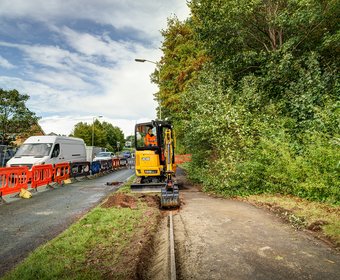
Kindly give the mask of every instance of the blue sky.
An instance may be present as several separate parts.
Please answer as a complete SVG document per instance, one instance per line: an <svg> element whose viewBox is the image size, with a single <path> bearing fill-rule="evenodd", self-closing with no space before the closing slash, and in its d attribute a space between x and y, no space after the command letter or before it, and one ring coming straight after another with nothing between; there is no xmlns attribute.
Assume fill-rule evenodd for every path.
<svg viewBox="0 0 340 280"><path fill-rule="evenodd" d="M157 62L162 54L160 50L162 39L159 31L166 28L167 18L175 14L181 21L190 15L185 0L124 0L71 0L67 1L57 0L0 0L0 89L15 89L30 96L27 107L41 117L39 123L46 133L70 134L75 124L81 121L92 124L93 117L103 115L101 119L121 128L125 135L132 134L135 123L155 118L155 109L157 104L153 99L153 93L157 92L157 87L150 82L150 74L154 71L155 65L151 63L136 63L134 58L142 58Z"/></svg>

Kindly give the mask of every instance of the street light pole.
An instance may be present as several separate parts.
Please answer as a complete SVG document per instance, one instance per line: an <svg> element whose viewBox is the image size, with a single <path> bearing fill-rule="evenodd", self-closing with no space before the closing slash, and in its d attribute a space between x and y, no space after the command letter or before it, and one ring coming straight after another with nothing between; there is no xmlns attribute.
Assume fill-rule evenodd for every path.
<svg viewBox="0 0 340 280"><path fill-rule="evenodd" d="M162 118L161 101L160 96L160 89L161 91L160 87L161 83L160 85L161 78L160 80L160 68L158 63L156 62L145 59L140 59L136 58L135 61L138 62L143 62L141 63L148 62L154 64L155 64L158 71L158 78L159 88L159 92L158 103L159 111L160 121Z"/></svg>
<svg viewBox="0 0 340 280"><path fill-rule="evenodd" d="M92 129L92 148L94 145L94 123L96 118L101 118L104 116L95 116L94 118L93 116Z"/></svg>

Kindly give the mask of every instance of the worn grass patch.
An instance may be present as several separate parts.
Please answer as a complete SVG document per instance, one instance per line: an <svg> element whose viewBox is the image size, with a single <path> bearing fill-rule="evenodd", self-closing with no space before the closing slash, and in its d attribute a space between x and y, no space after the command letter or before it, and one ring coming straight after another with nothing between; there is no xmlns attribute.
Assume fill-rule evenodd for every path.
<svg viewBox="0 0 340 280"><path fill-rule="evenodd" d="M274 195L251 195L245 198L250 202L262 207L266 207L275 212L296 226L306 228L314 232L319 238L326 237L338 248L340 248L340 206L336 206L325 203L313 202L292 196Z"/></svg>
<svg viewBox="0 0 340 280"><path fill-rule="evenodd" d="M131 193L131 187L130 187L132 183L133 183L136 178L135 174L134 176L131 176L129 180L119 188L117 192L127 193Z"/></svg>
<svg viewBox="0 0 340 280"><path fill-rule="evenodd" d="M13 270L3 278L7 280L12 279L137 279L137 268L141 252L146 249L143 246L143 240L147 239L147 235L151 233L155 230L158 220L160 214L158 209L154 207L149 207L147 201L134 197L138 202L135 208L117 206L113 204L105 207L98 206L91 211L83 218L53 240L35 250L32 254ZM127 194L119 193L120 197Z"/></svg>

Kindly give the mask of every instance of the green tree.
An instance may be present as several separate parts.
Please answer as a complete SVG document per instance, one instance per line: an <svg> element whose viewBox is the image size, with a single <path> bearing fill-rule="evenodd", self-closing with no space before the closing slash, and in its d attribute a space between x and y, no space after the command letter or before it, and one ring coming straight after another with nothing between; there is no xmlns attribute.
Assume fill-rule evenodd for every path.
<svg viewBox="0 0 340 280"><path fill-rule="evenodd" d="M193 155L189 171L191 177L204 183L205 187L221 193L230 195L260 192L272 192L289 193L319 200L340 201L339 163L340 89L338 80L339 66L339 22L336 18L340 11L339 1L309 0L300 1L248 0L191 0L189 4L192 16L186 23L190 28L190 36L178 37L183 40L176 40L176 24L170 21L163 45L164 58L161 68L161 96L164 100L176 97L174 107L171 102L164 102L165 112L176 112L174 117L183 132L185 146ZM177 84L178 73L186 70L189 64L180 62L189 61L192 53L176 51L191 45L196 46L207 58L197 71L190 72L192 79L181 88Z"/></svg>
<svg viewBox="0 0 340 280"><path fill-rule="evenodd" d="M39 119L36 115L27 108L25 104L28 100L29 96L25 94L20 94L16 89L10 90L6 90L0 89L0 125L1 137L0 142L3 144L10 144L12 138L9 136L12 134L18 134L28 132L34 124L37 124Z"/></svg>
<svg viewBox="0 0 340 280"><path fill-rule="evenodd" d="M106 136L106 145L108 149L112 151L116 151L121 150L124 145L125 141L123 132L122 131L119 127L115 126L114 127L111 123L103 122L101 127L104 132L105 130ZM117 142L121 143L120 144L119 150L117 146Z"/></svg>
<svg viewBox="0 0 340 280"><path fill-rule="evenodd" d="M162 45L163 56L159 64L159 73L157 69L152 76L152 81L159 85L160 91L155 96L158 101L160 97L162 109L162 116L175 121L183 111L183 106L180 102L180 97L187 87L195 78L195 74L202 66L207 59L202 50L194 39L190 20L182 22L175 17L173 17L168 19L168 28L161 31L164 38Z"/></svg>
<svg viewBox="0 0 340 280"><path fill-rule="evenodd" d="M83 139L88 146L92 146L92 136L93 140L94 146L104 147L111 151L117 151L117 141L124 145L124 135L121 129L107 122L101 122L96 119L93 124L89 124L81 122L76 124L73 131L73 136L78 137Z"/></svg>

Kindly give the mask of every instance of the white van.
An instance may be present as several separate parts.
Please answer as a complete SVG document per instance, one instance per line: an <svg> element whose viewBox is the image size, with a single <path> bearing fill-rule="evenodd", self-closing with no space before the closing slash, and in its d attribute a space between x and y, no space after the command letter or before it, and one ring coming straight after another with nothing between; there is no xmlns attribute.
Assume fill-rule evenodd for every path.
<svg viewBox="0 0 340 280"><path fill-rule="evenodd" d="M14 156L14 157L9 160L6 165L7 167L24 166L28 166L30 170L33 165L50 164L54 164L64 162L82 162L86 161L86 153L85 144L83 140L79 138L68 137L60 136L33 136L28 138L18 150Z"/></svg>

